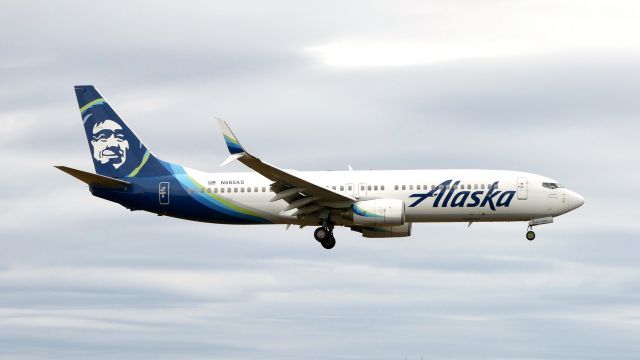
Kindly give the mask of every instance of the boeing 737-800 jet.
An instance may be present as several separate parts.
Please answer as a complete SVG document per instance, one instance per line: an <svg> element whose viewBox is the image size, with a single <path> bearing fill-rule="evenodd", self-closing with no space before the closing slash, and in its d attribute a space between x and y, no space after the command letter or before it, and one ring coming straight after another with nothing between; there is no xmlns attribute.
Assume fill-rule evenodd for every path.
<svg viewBox="0 0 640 360"><path fill-rule="evenodd" d="M196 221L226 224L280 224L306 226L318 226L314 233L315 239L328 249L335 247L334 226L345 226L365 237L410 237L413 222L477 222L528 221L527 240L534 240L533 226L552 223L554 218L580 207L584 202L583 197L547 177L524 172L485 170L436 170L358 171L303 171L285 170L264 162L246 150L225 122L220 120L221 131L231 156L222 165L238 160L254 172L230 173L207 173L157 159L115 112L93 86L76 86L75 90L96 173L87 172L63 166L57 168L85 182L94 196L118 203L131 210L143 210L157 214Z"/></svg>

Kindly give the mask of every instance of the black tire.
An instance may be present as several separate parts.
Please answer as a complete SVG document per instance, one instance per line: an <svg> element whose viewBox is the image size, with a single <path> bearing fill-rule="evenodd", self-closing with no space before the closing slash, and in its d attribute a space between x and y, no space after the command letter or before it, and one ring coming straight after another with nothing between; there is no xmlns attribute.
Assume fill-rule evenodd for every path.
<svg viewBox="0 0 640 360"><path fill-rule="evenodd" d="M526 235L526 239L530 241L533 241L535 238L536 237L535 232L531 231L527 231Z"/></svg>
<svg viewBox="0 0 640 360"><path fill-rule="evenodd" d="M314 232L314 237L317 241L322 243L324 241L329 237L331 236L329 230L323 227L318 227Z"/></svg>
<svg viewBox="0 0 640 360"><path fill-rule="evenodd" d="M332 236L330 236L320 243L326 249L331 249L336 245L336 241L334 237Z"/></svg>

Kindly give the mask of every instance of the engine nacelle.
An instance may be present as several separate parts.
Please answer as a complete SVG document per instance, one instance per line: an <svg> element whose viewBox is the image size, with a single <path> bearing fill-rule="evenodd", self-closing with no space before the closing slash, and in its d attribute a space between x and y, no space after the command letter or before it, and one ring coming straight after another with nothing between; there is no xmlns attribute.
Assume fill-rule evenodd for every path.
<svg viewBox="0 0 640 360"><path fill-rule="evenodd" d="M370 238L379 238L402 237L407 237L411 235L412 223L407 223L398 226L378 227L355 227L351 229L355 231L361 232L363 237Z"/></svg>
<svg viewBox="0 0 640 360"><path fill-rule="evenodd" d="M371 200L359 201L355 203L348 209L342 212L342 218L346 220L351 221L353 225L366 227L385 226L403 225L405 222L405 206L404 201L396 199L377 199Z"/></svg>

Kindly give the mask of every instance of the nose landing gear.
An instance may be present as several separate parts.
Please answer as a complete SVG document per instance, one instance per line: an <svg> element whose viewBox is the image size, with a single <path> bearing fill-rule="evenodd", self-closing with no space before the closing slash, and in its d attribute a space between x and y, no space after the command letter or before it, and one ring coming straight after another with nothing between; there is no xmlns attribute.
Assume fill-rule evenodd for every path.
<svg viewBox="0 0 640 360"><path fill-rule="evenodd" d="M336 245L336 241L333 235L333 226L322 226L317 228L314 232L314 238L326 249L331 249Z"/></svg>
<svg viewBox="0 0 640 360"><path fill-rule="evenodd" d="M532 241L535 239L536 235L534 231L532 231L533 226L537 226L540 225L553 223L553 217L547 217L543 218L539 218L533 219L529 221L527 230L526 234L526 238L527 240Z"/></svg>

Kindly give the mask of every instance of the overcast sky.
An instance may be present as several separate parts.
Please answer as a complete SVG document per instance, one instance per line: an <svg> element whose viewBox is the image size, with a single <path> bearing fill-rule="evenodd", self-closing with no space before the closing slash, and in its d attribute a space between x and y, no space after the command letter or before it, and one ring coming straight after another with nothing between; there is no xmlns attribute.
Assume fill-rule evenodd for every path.
<svg viewBox="0 0 640 360"><path fill-rule="evenodd" d="M640 227L638 216L640 75L640 4L636 1L325 1L312 3L287 1L105 1L0 1L0 179L0 358L361 359L590 359L638 359L640 352ZM218 168L227 155L214 115L228 120L245 147L277 166L302 170L347 169L476 168L524 170L552 177L586 197L585 206L537 229L537 239L530 243L524 239L526 224L417 224L411 238L367 239L342 228L336 231L338 245L328 252L313 240L311 228L285 230L284 226L228 226L188 222L125 209L90 195L85 185L51 167L61 165L93 170L73 90L76 84L94 84L155 154L164 159L207 171L246 171L240 163Z"/></svg>

